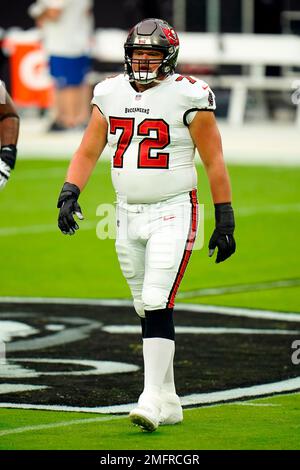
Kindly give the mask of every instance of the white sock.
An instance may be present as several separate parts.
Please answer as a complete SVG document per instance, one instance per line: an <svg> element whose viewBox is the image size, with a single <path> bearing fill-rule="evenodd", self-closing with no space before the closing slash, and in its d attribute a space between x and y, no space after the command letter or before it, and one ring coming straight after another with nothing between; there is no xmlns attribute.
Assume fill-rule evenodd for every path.
<svg viewBox="0 0 300 470"><path fill-rule="evenodd" d="M175 393L176 395L176 391L174 379L174 366L173 364L175 352L175 342L174 344L174 348L169 364L165 377L162 387L162 389L166 392L171 393Z"/></svg>
<svg viewBox="0 0 300 470"><path fill-rule="evenodd" d="M173 340L162 338L144 338L143 341L144 373L144 392L154 392L159 393L162 387L171 359L174 354L175 344Z"/></svg>

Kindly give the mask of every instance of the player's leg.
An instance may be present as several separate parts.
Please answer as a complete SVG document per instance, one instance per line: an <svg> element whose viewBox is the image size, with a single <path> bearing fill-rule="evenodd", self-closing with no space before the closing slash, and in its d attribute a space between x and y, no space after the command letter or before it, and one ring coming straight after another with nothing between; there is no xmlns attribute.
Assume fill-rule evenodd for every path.
<svg viewBox="0 0 300 470"><path fill-rule="evenodd" d="M138 238L137 233L130 227L134 226L135 218L136 214L132 214L121 207L117 207L117 233L115 246L121 270L131 291L135 310L141 320L142 332L144 328L144 318L145 316L142 299L142 292L144 277L144 265L146 244Z"/></svg>
<svg viewBox="0 0 300 470"><path fill-rule="evenodd" d="M144 373L144 389L139 401L139 406L145 410L149 402L152 412L152 420L156 426L160 423L167 421L171 424L182 421L182 411L179 399L176 394L174 379L173 364L175 349L175 337L173 317L173 308L168 308L167 304L171 281L175 276L177 254L179 250L178 244L172 237L174 223L170 227L159 231L152 236L148 243L146 253L146 272L142 297L145 309L145 331L143 339ZM164 405L164 402L172 404L171 408Z"/></svg>
<svg viewBox="0 0 300 470"><path fill-rule="evenodd" d="M142 299L142 292L144 277L144 267L146 244L137 238L132 237L132 232L129 227L134 225L134 216L123 209L119 207L117 215L117 230L116 249L121 269L131 291L134 303L134 307L141 320L142 334L143 338L145 333L145 314ZM144 427L144 417L136 416L131 411L130 416L134 424L138 424ZM146 424L147 428L152 431L156 428L153 424L150 416L150 424L151 430L149 427L149 423Z"/></svg>
<svg viewBox="0 0 300 470"><path fill-rule="evenodd" d="M182 411L179 398L176 394L174 380L173 363L175 348L175 340L173 318L173 309L175 296L189 260L197 229L197 205L196 196L193 191L189 203L167 209L173 213L161 218L162 222L153 233L147 244L145 267L145 277L142 295L145 311L145 330L143 342L143 348L145 371L144 390L140 398L138 409L133 411L136 416L139 412L142 416L148 404L148 409L152 410L152 420L155 426L159 409L159 421L164 424L173 424L182 420Z"/></svg>
<svg viewBox="0 0 300 470"><path fill-rule="evenodd" d="M190 193L190 200L186 203L180 204L176 207L166 205L167 214L171 214L162 217L162 222L149 241L146 249L145 276L142 297L144 303L146 318L151 319L155 312L173 312L174 302L177 291L183 276L190 257L197 230L197 206L196 191ZM175 392L175 388L172 362L173 364L174 350L170 362L170 366L166 372L163 387L165 391L171 393ZM173 322L171 327L174 331L173 316L168 320L168 315L165 316L160 324L162 336L164 336L165 321Z"/></svg>

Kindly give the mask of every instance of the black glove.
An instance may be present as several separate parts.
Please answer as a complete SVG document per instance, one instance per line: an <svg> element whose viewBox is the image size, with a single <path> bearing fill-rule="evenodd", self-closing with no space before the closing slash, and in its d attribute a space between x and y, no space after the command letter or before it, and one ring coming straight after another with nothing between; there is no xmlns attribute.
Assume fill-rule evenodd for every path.
<svg viewBox="0 0 300 470"><path fill-rule="evenodd" d="M232 209L231 203L216 203L215 206L215 213L216 227L210 239L209 244L209 256L211 257L214 253L216 247L218 247L218 251L216 261L217 264L225 260L229 257L234 253L236 248L236 244L233 235L235 225L233 207Z"/></svg>
<svg viewBox="0 0 300 470"><path fill-rule="evenodd" d="M14 169L17 154L17 150L15 145L6 145L1 147L0 154L0 189L4 188L10 176L11 170Z"/></svg>
<svg viewBox="0 0 300 470"><path fill-rule="evenodd" d="M83 216L79 205L77 201L80 194L80 189L74 184L69 183L65 182L61 191L58 201L57 206L60 210L58 218L58 226L62 233L72 235L80 228L73 217L73 213L81 220L83 220Z"/></svg>

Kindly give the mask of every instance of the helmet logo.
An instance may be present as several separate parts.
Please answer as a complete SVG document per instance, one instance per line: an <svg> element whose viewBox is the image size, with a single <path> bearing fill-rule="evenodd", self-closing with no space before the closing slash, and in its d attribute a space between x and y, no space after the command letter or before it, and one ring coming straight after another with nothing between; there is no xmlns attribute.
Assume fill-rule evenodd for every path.
<svg viewBox="0 0 300 470"><path fill-rule="evenodd" d="M177 35L173 28L162 28L163 31L170 44L174 46L178 46L179 44L178 36Z"/></svg>
<svg viewBox="0 0 300 470"><path fill-rule="evenodd" d="M145 38L138 38L138 44L146 44L146 42L147 42Z"/></svg>

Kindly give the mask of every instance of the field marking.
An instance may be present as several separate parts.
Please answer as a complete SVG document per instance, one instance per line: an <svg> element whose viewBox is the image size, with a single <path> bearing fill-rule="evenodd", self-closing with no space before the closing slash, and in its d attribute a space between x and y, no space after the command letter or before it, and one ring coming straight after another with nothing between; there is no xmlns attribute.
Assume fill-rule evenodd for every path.
<svg viewBox="0 0 300 470"><path fill-rule="evenodd" d="M0 303L12 303L23 304L21 303L30 304L56 304L58 303L68 305L77 305L106 306L121 306L128 307L133 306L132 300L128 299L102 299L80 298L70 298L48 297L38 297L4 296L0 296Z"/></svg>
<svg viewBox="0 0 300 470"><path fill-rule="evenodd" d="M121 414L122 415L117 415L105 417L81 419L79 420L66 421L55 423L51 423L43 425L28 426L0 431L0 437L28 432L31 432L70 426L80 424L88 424L98 422L108 422L121 419L128 419L127 415ZM234 402L229 404L248 406L261 406L280 407L283 405L277 404L260 404L240 402ZM221 403L214 406L219 406L223 404ZM204 405L203 408L207 408ZM227 403L223 403L225 405Z"/></svg>
<svg viewBox="0 0 300 470"><path fill-rule="evenodd" d="M181 398L183 406L195 406L220 403L238 400L242 398L259 398L257 397L300 391L300 377L295 378L269 384L265 384L248 387L215 392L189 395ZM300 314L291 312L289 313L252 309L193 304L180 304L177 308L196 312L201 314L201 312L243 317L278 320L282 320L286 322L300 322ZM0 302L3 304L12 302L29 304L32 303L39 303L50 304L61 303L69 305L79 305L132 306L132 301L120 299L77 299L45 298L1 297ZM12 408L33 409L63 411L73 411L97 413L126 413L132 409L136 404L119 405L100 407L80 407L58 406L27 404L1 403L0 408Z"/></svg>
<svg viewBox="0 0 300 470"><path fill-rule="evenodd" d="M17 434L32 431L37 431L47 429L51 429L61 427L70 426L74 424L87 424L97 422L107 422L115 420L124 419L128 419L127 414L121 414L119 415L109 416L107 417L82 419L80 420L65 421L57 423L51 423L44 425L28 426L6 430L0 431L0 437L8 435ZM222 403L218 403L200 407L203 408L210 408L218 406L227 405L255 406L260 407L258 406L282 407L282 404L261 404L242 402L238 402ZM39 408L33 408L34 406L32 404L30 409L41 409ZM16 406L10 406L10 408L21 408ZM275 396L282 396L279 393ZM0 408L3 408L2 404L0 404ZM291 395L289 394L282 394L283 395ZM62 411L61 409L58 411Z"/></svg>
<svg viewBox="0 0 300 470"><path fill-rule="evenodd" d="M47 429L51 429L76 425L81 424L86 424L98 422L102 422L115 420L120 419L124 419L124 415L119 416L113 416L107 417L89 418L77 420L59 422L57 423L51 423L43 425L30 426L26 426L2 431L0 431L0 437L1 437L13 434L18 434L26 432L38 431Z"/></svg>
<svg viewBox="0 0 300 470"><path fill-rule="evenodd" d="M17 392L34 391L46 389L48 388L48 386L38 385L18 384L0 384L0 394L14 393Z"/></svg>
<svg viewBox="0 0 300 470"><path fill-rule="evenodd" d="M265 213L283 213L287 211L287 210L291 212L299 212L300 210L300 203L293 203L289 204L279 204L264 206L260 206L240 208L238 206L235 210L237 217L240 216L250 216Z"/></svg>
<svg viewBox="0 0 300 470"><path fill-rule="evenodd" d="M204 327L182 326L178 325L180 326L176 326L176 334L210 334L219 335L228 334L261 335L259 334L268 335L293 335L300 334L300 330L271 329L263 328L265 329L247 328L238 328L216 327ZM141 332L140 326L132 325L109 325L101 327L101 330L107 332L111 334L137 334Z"/></svg>
<svg viewBox="0 0 300 470"><path fill-rule="evenodd" d="M37 234L53 232L57 232L59 235L59 230L56 224L42 224L40 225L36 225L16 227L5 227L0 229L0 237L14 236L18 235ZM88 221L81 224L80 229L84 231L89 230L96 229L97 222L88 222Z"/></svg>
<svg viewBox="0 0 300 470"><path fill-rule="evenodd" d="M271 213L283 213L288 211L291 212L300 212L300 203L294 203L294 204L262 206L260 207L253 207L237 208L236 213L237 217L245 217L254 216L258 214ZM49 233L58 231L57 225L53 224L40 224L36 225L4 227L0 229L0 237L15 236L26 234L33 234ZM91 230L96 229L97 221L91 222L86 221L80 225L80 230ZM205 220L210 220L214 219L214 215L210 213L205 216Z"/></svg>
<svg viewBox="0 0 300 470"><path fill-rule="evenodd" d="M290 392L300 392L300 376L292 379L266 384L250 386L251 387L238 388L222 391L194 394L180 397L182 406L195 407L201 407L205 405L213 405L227 403L233 403L238 400L248 398L258 398L284 394ZM0 408L27 409L50 411L78 412L111 414L116 414L129 413L132 409L136 407L137 403L132 403L120 405L116 405L97 407L80 407L72 406L50 405L25 404L7 403L0 403Z"/></svg>
<svg viewBox="0 0 300 470"><path fill-rule="evenodd" d="M251 309L240 307L231 307L207 304L190 304L181 302L175 306L175 310L181 310L183 309L200 313L216 313L222 315L237 316L241 317L267 319L283 320L289 322L300 322L300 312L288 312L259 309ZM10 303L25 304L48 304L81 305L121 307L133 307L133 301L128 299L90 299L82 298L36 297L24 297L2 296L0 299L0 304Z"/></svg>
<svg viewBox="0 0 300 470"><path fill-rule="evenodd" d="M273 403L268 404L256 403L238 402L234 402L233 404L235 405L244 406L263 407L282 407L282 405L280 404L271 404Z"/></svg>
<svg viewBox="0 0 300 470"><path fill-rule="evenodd" d="M18 358L9 359L6 363L1 364L0 377L9 379L20 378L34 378L46 376L83 376L117 374L132 372L135 372L140 369L139 366L118 361L114 361L70 359L35 358L18 357ZM15 371L15 368L18 367L18 363L57 364L82 366L85 370L65 371L58 371L52 372L44 371L38 372L27 367L26 368L20 367ZM14 385L11 387L16 387L15 391L19 391L19 386L22 390L20 391L35 390L38 386ZM6 387L11 385L9 384L0 385L0 394L7 393ZM48 386L42 386L42 390L48 388ZM3 386L4 391L1 390Z"/></svg>
<svg viewBox="0 0 300 470"><path fill-rule="evenodd" d="M300 286L300 278L296 278L294 279L287 279L254 283L238 284L236 285L213 288L201 288L189 291L185 291L177 293L177 299L186 299L204 296L211 296L228 294L249 292L253 292L262 290L266 290L282 288L286 288Z"/></svg>
<svg viewBox="0 0 300 470"><path fill-rule="evenodd" d="M215 392L194 394L180 397L181 402L183 406L197 406L228 402L232 402L236 400L240 400L242 398L258 398L258 397L271 395L294 391L300 391L300 377L289 379L282 381L268 384L256 385L248 387L232 389L228 390ZM97 409L104 413L119 413L128 412L136 405L135 403L130 405L122 405L108 406L99 408Z"/></svg>
<svg viewBox="0 0 300 470"><path fill-rule="evenodd" d="M66 174L67 168L67 166L63 167L62 165L61 167L47 168L33 169L29 170L25 170L17 172L14 176L14 180L38 179L47 179L51 178L62 177Z"/></svg>
<svg viewBox="0 0 300 470"><path fill-rule="evenodd" d="M254 318L276 320L280 320L288 322L300 322L300 313L290 312L284 312L268 310L256 309L251 309L236 307L216 306L212 305L198 304L191 304L181 303L181 308L185 310L197 312L202 313L215 313L219 315L225 315L243 317L250 318ZM180 310L179 304L177 304L177 309Z"/></svg>

